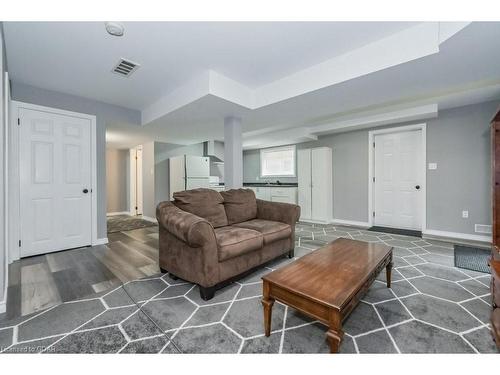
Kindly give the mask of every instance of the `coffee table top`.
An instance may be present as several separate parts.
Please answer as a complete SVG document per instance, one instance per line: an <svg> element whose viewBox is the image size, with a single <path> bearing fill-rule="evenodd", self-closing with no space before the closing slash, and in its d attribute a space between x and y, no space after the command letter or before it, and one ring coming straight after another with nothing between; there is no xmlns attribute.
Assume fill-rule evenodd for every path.
<svg viewBox="0 0 500 375"><path fill-rule="evenodd" d="M357 292L364 284L381 263L392 251L392 247L384 245L340 238L285 266L266 275L262 279L270 283L323 304L340 310Z"/></svg>

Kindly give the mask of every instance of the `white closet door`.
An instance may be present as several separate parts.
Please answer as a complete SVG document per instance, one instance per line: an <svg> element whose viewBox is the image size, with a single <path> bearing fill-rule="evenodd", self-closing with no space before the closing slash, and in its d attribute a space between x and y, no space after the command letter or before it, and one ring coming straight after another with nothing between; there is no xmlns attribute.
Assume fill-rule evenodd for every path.
<svg viewBox="0 0 500 375"><path fill-rule="evenodd" d="M297 162L298 178L298 204L301 209L301 214L300 218L304 220L312 220L311 201L311 149L303 149L298 151L298 158Z"/></svg>
<svg viewBox="0 0 500 375"><path fill-rule="evenodd" d="M311 172L312 186L312 217L313 221L328 222L332 221L332 198L333 194L332 189L332 156L330 148L323 147L321 148L315 148L311 150L311 160L312 168Z"/></svg>
<svg viewBox="0 0 500 375"><path fill-rule="evenodd" d="M91 126L90 120L35 110L21 109L19 115L21 123L20 130L20 173L21 253L22 257L85 246L91 244L91 146L90 142Z"/></svg>

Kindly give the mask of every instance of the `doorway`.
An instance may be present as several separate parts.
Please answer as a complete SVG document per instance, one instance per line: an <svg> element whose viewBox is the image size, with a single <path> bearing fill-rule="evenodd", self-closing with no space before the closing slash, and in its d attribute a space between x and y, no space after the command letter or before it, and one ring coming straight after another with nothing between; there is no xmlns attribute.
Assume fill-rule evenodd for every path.
<svg viewBox="0 0 500 375"><path fill-rule="evenodd" d="M142 173L143 159L142 146L138 146L130 150L130 214L133 216L143 215L143 171Z"/></svg>
<svg viewBox="0 0 500 375"><path fill-rule="evenodd" d="M426 186L425 175L426 171L425 124L371 131L369 135L370 146L369 191L369 226L400 229L412 231L421 231L425 230L426 206Z"/></svg>
<svg viewBox="0 0 500 375"><path fill-rule="evenodd" d="M19 202L13 206L14 222L19 222L16 232L19 243L19 257L24 257L91 245L96 242L95 157L95 116L88 115L17 102L12 102L13 123L15 123L13 135L17 142L12 144L12 163L19 167L13 169L13 188L18 184L17 194L11 196L13 202Z"/></svg>

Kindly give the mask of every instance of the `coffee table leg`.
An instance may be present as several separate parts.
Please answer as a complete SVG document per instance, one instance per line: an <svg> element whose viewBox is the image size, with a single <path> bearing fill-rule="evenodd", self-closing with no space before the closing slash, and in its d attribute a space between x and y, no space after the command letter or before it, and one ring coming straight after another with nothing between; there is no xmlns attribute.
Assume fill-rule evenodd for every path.
<svg viewBox="0 0 500 375"><path fill-rule="evenodd" d="M386 275L387 287L390 288L391 286L391 279L393 263L391 258L391 261L387 264L386 269Z"/></svg>
<svg viewBox="0 0 500 375"><path fill-rule="evenodd" d="M342 342L343 333L341 325L341 318L340 313L331 310L330 315L329 329L326 334L330 347L330 353L338 353L339 351L341 340Z"/></svg>
<svg viewBox="0 0 500 375"><path fill-rule="evenodd" d="M265 336L268 337L270 336L271 328L272 308L274 303L274 299L270 297L270 288L268 282L264 280L263 283L263 294L262 303L264 311L264 320Z"/></svg>

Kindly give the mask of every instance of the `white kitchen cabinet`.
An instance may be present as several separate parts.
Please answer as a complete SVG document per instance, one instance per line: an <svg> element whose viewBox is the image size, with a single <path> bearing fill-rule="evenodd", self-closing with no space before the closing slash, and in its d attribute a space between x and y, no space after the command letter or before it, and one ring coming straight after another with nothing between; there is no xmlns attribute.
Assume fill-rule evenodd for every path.
<svg viewBox="0 0 500 375"><path fill-rule="evenodd" d="M332 152L331 148L325 147L318 147L320 148L304 149L298 151L298 159L297 163L298 177L298 203L301 208L301 220L322 223L330 223L333 219L333 205L332 201L333 197L332 184Z"/></svg>
<svg viewBox="0 0 500 375"><path fill-rule="evenodd" d="M270 187L270 200L273 202L279 202L296 204L297 200L297 189L294 187Z"/></svg>
<svg viewBox="0 0 500 375"><path fill-rule="evenodd" d="M246 187L254 191L257 199L268 200L268 201L288 203L297 204L297 188L292 186L281 187L269 186L260 186L256 187L254 186L250 186Z"/></svg>

